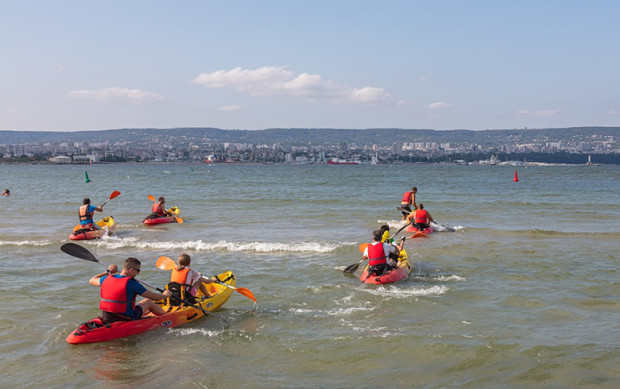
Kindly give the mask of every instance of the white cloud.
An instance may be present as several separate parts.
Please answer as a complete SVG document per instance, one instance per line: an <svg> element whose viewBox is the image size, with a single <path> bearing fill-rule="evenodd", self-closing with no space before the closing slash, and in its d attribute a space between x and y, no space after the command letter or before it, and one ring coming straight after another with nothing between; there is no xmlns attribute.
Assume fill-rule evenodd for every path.
<svg viewBox="0 0 620 389"><path fill-rule="evenodd" d="M421 75L423 76L419 76L419 80L422 81L426 81L431 79L431 76L429 75Z"/></svg>
<svg viewBox="0 0 620 389"><path fill-rule="evenodd" d="M611 109L613 110L609 110L607 113L607 115L611 116L615 116L618 115L618 111Z"/></svg>
<svg viewBox="0 0 620 389"><path fill-rule="evenodd" d="M153 93L136 89L132 89L116 87L110 87L97 90L74 90L68 92L68 96L73 99L81 100L112 101L137 104L152 102L163 100L164 96L160 94Z"/></svg>
<svg viewBox="0 0 620 389"><path fill-rule="evenodd" d="M383 88L371 87L353 88L338 86L329 81L324 81L320 75L304 73L296 74L285 67L266 66L255 69L243 69L239 67L229 70L220 70L209 73L202 73L191 81L207 88L229 88L253 96L280 96L304 99L323 100L335 102L358 104L372 104L387 103L390 99L390 95Z"/></svg>
<svg viewBox="0 0 620 389"><path fill-rule="evenodd" d="M556 115L561 111L559 110L536 110L532 111L526 110L521 110L517 112L519 115L538 118L545 118L552 117Z"/></svg>
<svg viewBox="0 0 620 389"><path fill-rule="evenodd" d="M216 108L216 110L221 111L228 112L240 110L243 107L240 105L225 105L227 106L223 106Z"/></svg>
<svg viewBox="0 0 620 389"><path fill-rule="evenodd" d="M451 108L451 105L447 103L443 102L436 102L429 104L427 108L430 110L436 110L447 109Z"/></svg>

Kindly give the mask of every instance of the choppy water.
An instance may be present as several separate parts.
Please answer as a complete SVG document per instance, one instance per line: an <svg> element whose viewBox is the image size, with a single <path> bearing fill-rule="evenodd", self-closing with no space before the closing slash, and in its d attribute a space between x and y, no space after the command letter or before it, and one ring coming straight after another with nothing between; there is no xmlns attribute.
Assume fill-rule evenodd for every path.
<svg viewBox="0 0 620 389"><path fill-rule="evenodd" d="M519 167L519 182L513 182L514 167L409 165L400 166L168 165L122 165L82 166L0 165L1 186L10 188L13 196L0 199L0 294L5 307L0 319L0 387L164 387L169 386L209 388L404 387L620 387L620 312L618 270L620 255L620 167ZM113 215L119 224L118 236L83 244L104 262L120 264L129 255L142 259L141 279L163 287L169 276L153 266L160 254L175 257L184 250L193 257L193 268L211 275L230 268L237 276L239 285L254 291L258 305L236 292L219 313L232 324L226 329L213 316L182 327L100 344L73 346L63 340L78 324L98 314L98 290L87 283L102 267L67 255L58 250L77 220L77 208L85 195L100 205L114 189L123 194L106 205L103 215ZM387 287L363 285L356 278L343 275L342 269L360 259L358 244L369 240L370 232L385 221L398 228L400 215L396 208L403 192L414 184L420 189L417 197L440 223L458 228L456 232L439 232L426 239L412 239L405 243L415 268L410 279ZM149 194L166 196L168 205L178 205L185 223L146 228L139 223L150 210ZM84 183L85 168L92 182Z"/></svg>

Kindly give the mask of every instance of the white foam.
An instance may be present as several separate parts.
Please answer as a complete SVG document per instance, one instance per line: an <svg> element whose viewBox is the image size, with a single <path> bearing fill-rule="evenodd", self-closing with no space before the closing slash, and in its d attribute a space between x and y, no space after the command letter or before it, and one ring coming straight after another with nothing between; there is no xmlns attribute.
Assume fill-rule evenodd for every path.
<svg viewBox="0 0 620 389"><path fill-rule="evenodd" d="M114 249L129 247L135 247L145 249L172 250L218 251L219 250L234 252L246 251L263 253L280 252L297 252L326 253L331 252L344 245L340 243L297 242L286 243L272 242L230 242L226 241L212 242L206 242L202 240L192 241L180 241L176 242L164 241L141 241L133 237L126 238L110 237L112 238L96 242L98 246Z"/></svg>
<svg viewBox="0 0 620 389"><path fill-rule="evenodd" d="M443 285L424 288L399 288L395 286L381 286L375 289L365 288L359 288L368 293L386 298L396 297L397 298L404 298L424 296L436 296L444 294L450 289Z"/></svg>
<svg viewBox="0 0 620 389"><path fill-rule="evenodd" d="M23 241L0 241L0 246L8 245L17 246L46 246L54 244L56 244L55 242L44 240L27 240Z"/></svg>
<svg viewBox="0 0 620 389"><path fill-rule="evenodd" d="M182 328L176 329L170 329L170 333L171 332L178 336L185 336L198 334L201 335L208 337L214 337L219 335L222 331L209 330L198 328Z"/></svg>
<svg viewBox="0 0 620 389"><path fill-rule="evenodd" d="M466 281L466 278L461 276L456 275L452 275L450 276L442 276L434 277L433 280L442 281Z"/></svg>

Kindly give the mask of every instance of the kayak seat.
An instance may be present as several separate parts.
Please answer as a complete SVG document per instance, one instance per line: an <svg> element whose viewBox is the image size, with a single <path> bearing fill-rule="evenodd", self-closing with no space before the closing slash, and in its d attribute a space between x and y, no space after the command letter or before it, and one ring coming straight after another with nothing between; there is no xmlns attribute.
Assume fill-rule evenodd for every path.
<svg viewBox="0 0 620 389"><path fill-rule="evenodd" d="M196 303L195 297L186 292L186 288L192 285L186 285L175 282L171 282L165 287L172 292L172 296L167 299L167 305L172 306L176 306L187 305L188 302L191 306Z"/></svg>

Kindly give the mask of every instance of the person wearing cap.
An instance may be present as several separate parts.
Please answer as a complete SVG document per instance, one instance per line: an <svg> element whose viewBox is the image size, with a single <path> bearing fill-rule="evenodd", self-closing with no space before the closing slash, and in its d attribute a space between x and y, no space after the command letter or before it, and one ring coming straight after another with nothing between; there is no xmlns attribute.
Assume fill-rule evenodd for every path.
<svg viewBox="0 0 620 389"><path fill-rule="evenodd" d="M401 241L398 246L394 246L381 241L384 231L380 229L373 230L372 243L366 247L363 253L363 259L369 259L369 265L368 274L380 276L397 266L397 262L391 258L391 254L395 254L397 258L404 245L404 240Z"/></svg>

